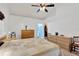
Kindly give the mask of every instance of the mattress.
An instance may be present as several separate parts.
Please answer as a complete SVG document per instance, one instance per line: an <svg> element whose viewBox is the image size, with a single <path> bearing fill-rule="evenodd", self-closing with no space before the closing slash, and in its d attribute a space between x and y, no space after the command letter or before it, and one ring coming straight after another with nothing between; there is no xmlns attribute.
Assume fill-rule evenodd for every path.
<svg viewBox="0 0 79 59"><path fill-rule="evenodd" d="M60 52L59 46L44 39L32 38L28 39L20 39L16 40L6 41L0 48L0 56L57 56L61 53Z"/></svg>

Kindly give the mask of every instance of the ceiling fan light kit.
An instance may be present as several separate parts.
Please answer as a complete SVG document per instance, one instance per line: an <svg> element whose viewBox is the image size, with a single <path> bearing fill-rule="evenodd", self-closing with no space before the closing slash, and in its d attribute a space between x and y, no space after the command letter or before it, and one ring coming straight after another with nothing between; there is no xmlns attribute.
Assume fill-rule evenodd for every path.
<svg viewBox="0 0 79 59"><path fill-rule="evenodd" d="M37 12L42 11L48 12L49 11L45 8L48 7L54 7L56 5L52 4L48 4L48 5L42 3L39 5L31 5L35 7L40 7L37 11Z"/></svg>
<svg viewBox="0 0 79 59"><path fill-rule="evenodd" d="M45 10L46 7L40 7L40 10Z"/></svg>

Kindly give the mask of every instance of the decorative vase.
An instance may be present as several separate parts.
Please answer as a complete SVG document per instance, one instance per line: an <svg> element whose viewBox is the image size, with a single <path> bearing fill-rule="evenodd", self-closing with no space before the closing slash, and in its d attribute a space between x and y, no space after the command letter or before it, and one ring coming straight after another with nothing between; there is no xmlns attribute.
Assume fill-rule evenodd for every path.
<svg viewBox="0 0 79 59"><path fill-rule="evenodd" d="M58 36L60 34L57 32L55 32L55 35Z"/></svg>
<svg viewBox="0 0 79 59"><path fill-rule="evenodd" d="M27 25L25 25L25 30L27 30Z"/></svg>

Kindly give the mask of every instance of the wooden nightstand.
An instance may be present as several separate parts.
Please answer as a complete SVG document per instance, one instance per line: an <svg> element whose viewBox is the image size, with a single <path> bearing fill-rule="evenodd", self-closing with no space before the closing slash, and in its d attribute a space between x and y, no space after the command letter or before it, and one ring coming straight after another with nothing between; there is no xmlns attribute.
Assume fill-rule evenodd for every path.
<svg viewBox="0 0 79 59"><path fill-rule="evenodd" d="M12 40L16 40L16 37L10 38L10 37L6 35L6 37L4 39L0 40L4 42Z"/></svg>

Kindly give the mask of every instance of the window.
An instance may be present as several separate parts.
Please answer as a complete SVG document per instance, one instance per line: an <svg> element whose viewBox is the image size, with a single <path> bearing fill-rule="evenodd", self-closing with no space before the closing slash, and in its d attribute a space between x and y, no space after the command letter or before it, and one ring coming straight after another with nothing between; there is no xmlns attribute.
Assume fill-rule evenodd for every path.
<svg viewBox="0 0 79 59"><path fill-rule="evenodd" d="M37 37L40 38L44 38L44 25L42 24L37 24Z"/></svg>

